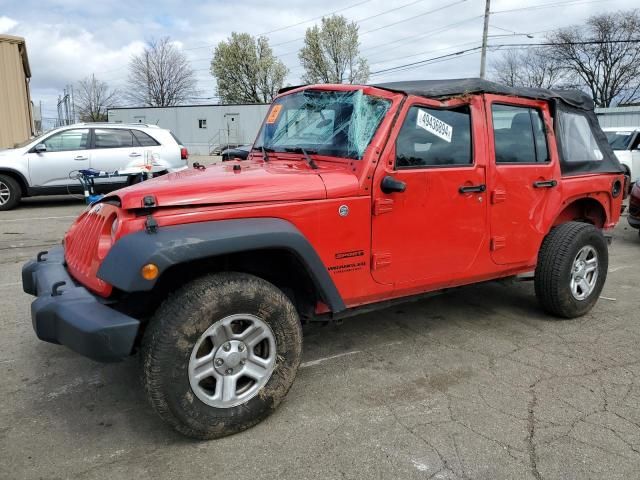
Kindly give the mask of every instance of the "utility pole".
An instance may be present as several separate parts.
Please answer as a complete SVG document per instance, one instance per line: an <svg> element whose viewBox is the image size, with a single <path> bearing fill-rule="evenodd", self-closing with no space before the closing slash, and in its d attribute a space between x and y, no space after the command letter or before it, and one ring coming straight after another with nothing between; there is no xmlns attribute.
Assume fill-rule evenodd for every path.
<svg viewBox="0 0 640 480"><path fill-rule="evenodd" d="M480 78L483 79L485 78L486 66L486 55L487 47L488 33L490 10L490 0L486 0L485 9L483 34L481 55Z"/></svg>

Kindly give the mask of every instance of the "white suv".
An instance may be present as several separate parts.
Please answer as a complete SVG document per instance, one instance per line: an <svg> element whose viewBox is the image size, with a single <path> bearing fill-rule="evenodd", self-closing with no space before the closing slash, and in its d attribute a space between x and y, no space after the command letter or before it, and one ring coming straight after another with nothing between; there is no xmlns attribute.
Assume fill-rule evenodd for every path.
<svg viewBox="0 0 640 480"><path fill-rule="evenodd" d="M633 184L640 181L640 127L609 127L603 129L611 146L619 161L625 169L627 174L630 178L630 183Z"/></svg>
<svg viewBox="0 0 640 480"><path fill-rule="evenodd" d="M154 175L187 169L188 152L171 132L154 125L103 123L82 123L54 129L39 137L32 139L13 149L0 150L0 210L8 210L17 206L21 198L27 196L75 193L82 191L79 182L71 177L77 170L90 168L108 172L125 169L143 164L146 158L152 158ZM123 187L127 184L127 176L96 180L97 190L104 192Z"/></svg>

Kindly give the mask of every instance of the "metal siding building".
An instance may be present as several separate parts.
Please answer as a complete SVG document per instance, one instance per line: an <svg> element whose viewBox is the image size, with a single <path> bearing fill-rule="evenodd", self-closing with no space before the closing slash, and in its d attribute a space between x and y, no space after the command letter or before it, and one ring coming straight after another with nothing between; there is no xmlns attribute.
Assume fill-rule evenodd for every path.
<svg viewBox="0 0 640 480"><path fill-rule="evenodd" d="M34 134L29 82L31 75L25 42L24 38L6 35L0 35L0 148L9 148L29 138Z"/></svg>
<svg viewBox="0 0 640 480"><path fill-rule="evenodd" d="M640 106L625 106L627 107L596 108L595 111L601 127L640 127Z"/></svg>
<svg viewBox="0 0 640 480"><path fill-rule="evenodd" d="M172 131L188 149L191 154L208 155L213 150L223 145L253 143L264 118L269 108L269 104L224 104L222 105L195 105L168 107L136 107L112 108L108 110L108 121L115 123L141 123L154 124Z"/></svg>

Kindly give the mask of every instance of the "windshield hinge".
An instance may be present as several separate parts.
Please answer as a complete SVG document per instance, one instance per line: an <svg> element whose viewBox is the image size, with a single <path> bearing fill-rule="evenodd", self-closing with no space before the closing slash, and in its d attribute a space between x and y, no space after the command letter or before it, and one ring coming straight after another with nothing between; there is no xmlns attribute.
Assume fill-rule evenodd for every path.
<svg viewBox="0 0 640 480"><path fill-rule="evenodd" d="M158 229L158 224L151 214L148 214L145 223L145 230L148 234L152 234L157 233Z"/></svg>

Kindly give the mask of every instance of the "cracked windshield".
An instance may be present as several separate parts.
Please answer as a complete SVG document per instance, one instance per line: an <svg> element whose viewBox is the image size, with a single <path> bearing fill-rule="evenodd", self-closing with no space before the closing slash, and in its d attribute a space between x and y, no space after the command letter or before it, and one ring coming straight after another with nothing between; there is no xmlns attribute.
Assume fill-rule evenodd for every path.
<svg viewBox="0 0 640 480"><path fill-rule="evenodd" d="M389 100L364 94L361 90L348 92L311 90L285 96L275 102L268 115L254 148L274 152L297 151L328 156L361 159L372 138L391 104Z"/></svg>

